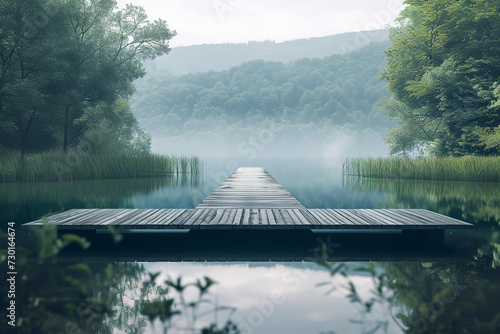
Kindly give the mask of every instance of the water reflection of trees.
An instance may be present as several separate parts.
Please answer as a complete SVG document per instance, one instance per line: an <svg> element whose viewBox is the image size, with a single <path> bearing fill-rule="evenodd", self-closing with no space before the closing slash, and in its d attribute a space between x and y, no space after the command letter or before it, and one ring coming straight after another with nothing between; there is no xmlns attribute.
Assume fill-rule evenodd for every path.
<svg viewBox="0 0 500 334"><path fill-rule="evenodd" d="M111 312L110 305L111 295L108 287L113 285L115 277L119 272L110 266L104 266L97 268L93 268L87 264L78 262L63 264L57 262L57 253L70 244L78 243L82 247L87 247L89 243L84 239L73 235L69 235L59 238L54 227L40 230L33 230L32 244L30 249L19 246L16 247L16 294L15 298L16 310L16 325L1 332L26 333L60 333L75 332L79 330L83 333L92 333L94 328L103 321L105 315ZM2 297L7 300L6 286L1 285ZM94 295L94 291L101 291L99 296ZM106 277L105 284L103 282L99 277ZM5 264L5 259L2 255L2 263ZM7 324L2 321L2 327Z"/></svg>
<svg viewBox="0 0 500 334"><path fill-rule="evenodd" d="M473 263L387 263L375 265L371 263L360 267L357 271L371 274L373 286L369 295L359 293L352 277L343 272L340 263L330 263L322 262L321 265L328 267L331 275L330 285L337 287L338 275L345 275L349 280L349 284L340 289L351 302L357 305L361 313L351 321L362 325L362 333L377 333L387 332L388 324L395 321L400 327L403 333L500 333L500 276L498 271L487 266L481 267ZM377 308L385 308L390 311L382 315L372 311Z"/></svg>
<svg viewBox="0 0 500 334"><path fill-rule="evenodd" d="M25 222L34 220L51 212L52 213L73 208L127 208L131 205L126 201L134 196L152 194L166 188L197 188L200 184L200 174L187 174L183 173L163 177L138 179L59 182L15 183L0 184L0 206L2 210L0 217L2 221L15 220L19 222Z"/></svg>
<svg viewBox="0 0 500 334"><path fill-rule="evenodd" d="M177 280L168 280L163 284L156 284L158 274L147 273L143 265L136 263L84 263L76 261L62 261L58 257L59 252L69 246L89 247L87 240L76 235L69 234L58 237L55 228L47 226L41 230L33 229L30 248L18 247L16 255L16 326L11 328L5 320L1 322L0 333L89 333L110 334L119 331L123 333L144 333L148 325L160 321L162 332L166 333L179 324L183 325L185 332L211 334L219 333L232 334L240 333L237 326L231 322L230 318L234 308L217 305L217 299L210 289L217 283L207 277L189 283L181 284L181 277ZM216 321L208 321L204 318L204 322L200 324L199 320L208 315L225 311L230 311L222 325L217 322L220 317L215 316ZM198 290L198 298L190 301L183 296L188 286ZM0 289L3 301L8 302L7 284L1 284ZM6 266L6 249L0 251L0 262Z"/></svg>
<svg viewBox="0 0 500 334"><path fill-rule="evenodd" d="M464 263L460 264L428 263L418 264L396 263L398 264L385 264L388 280L388 285L394 292L395 302L405 306L407 312L400 317L407 328L406 333L498 333L500 329L500 276L497 270L493 270L487 267L479 267Z"/></svg>
<svg viewBox="0 0 500 334"><path fill-rule="evenodd" d="M485 224L497 222L491 226L497 229L500 218L500 184L496 183L464 182L394 180L354 177L344 177L344 186L354 191L363 192L381 192L388 195L383 207L400 208L420 208L427 209L471 222Z"/></svg>
<svg viewBox="0 0 500 334"><path fill-rule="evenodd" d="M500 184L496 183L462 182L428 181L396 180L390 180L370 178L346 177L344 181L344 185L354 191L363 193L372 192L384 193L386 199L382 207L391 208L423 208L475 224L475 230L453 231L450 235L451 240L448 244L472 255L480 262L489 261L491 267L500 267Z"/></svg>

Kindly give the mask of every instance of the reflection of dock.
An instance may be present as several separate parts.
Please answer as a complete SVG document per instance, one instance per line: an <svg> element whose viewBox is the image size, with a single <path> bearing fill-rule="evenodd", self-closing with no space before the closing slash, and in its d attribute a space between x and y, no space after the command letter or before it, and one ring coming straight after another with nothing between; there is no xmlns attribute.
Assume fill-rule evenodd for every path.
<svg viewBox="0 0 500 334"><path fill-rule="evenodd" d="M457 229L470 228L474 225L427 210L417 209L307 209L267 172L261 168L239 168L207 198L194 209L75 209L56 214L47 218L48 225L56 225L59 230L87 230L106 231L110 225L123 232L170 232L207 229L240 230L244 229L261 230L311 230L315 232L344 232L363 233L386 232L405 233L412 232L412 234L441 239L445 229ZM43 224L42 219L24 225L39 226Z"/></svg>

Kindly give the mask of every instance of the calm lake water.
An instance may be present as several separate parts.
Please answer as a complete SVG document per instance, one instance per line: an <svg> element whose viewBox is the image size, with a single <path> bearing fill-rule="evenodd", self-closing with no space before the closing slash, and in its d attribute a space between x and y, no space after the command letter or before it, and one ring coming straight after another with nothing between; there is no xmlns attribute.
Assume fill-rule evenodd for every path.
<svg viewBox="0 0 500 334"><path fill-rule="evenodd" d="M26 266L23 278L17 277L18 316L26 315L17 331L29 333L95 333L98 326L100 333L194 333L215 323L220 330L229 319L244 333L500 333L500 184L490 183L437 182L342 178L340 161L317 160L269 160L249 163L241 162L241 166L262 166L307 208L421 208L431 210L475 224L475 230L446 232L446 247L454 256L441 256L438 250L434 260L409 261L395 253L377 261L376 248L366 254L366 258L373 258L377 262L339 262L320 265L313 262L244 262L150 262L143 258L136 262L115 262L111 259L62 258L58 263L37 262L33 257ZM157 179L83 181L70 183L0 184L0 215L4 232L7 221L16 221L18 249L44 247L34 232L21 228L20 224L47 214L75 208L193 208L224 180L237 166L236 159L207 160L203 174L196 177L183 176ZM166 295L175 301L175 307L181 314L163 322L158 319L151 322L140 311L139 302L160 296L168 278L174 283L182 276L181 284L199 282L199 287L171 288ZM45 331L47 312L60 315L55 325ZM98 316L107 305L115 310L115 315L102 319ZM208 287L199 300L200 289L207 282L205 276L218 283ZM148 273L157 273L156 286L144 284L150 277ZM213 329L207 333L233 333ZM108 304L95 301L104 298Z"/></svg>

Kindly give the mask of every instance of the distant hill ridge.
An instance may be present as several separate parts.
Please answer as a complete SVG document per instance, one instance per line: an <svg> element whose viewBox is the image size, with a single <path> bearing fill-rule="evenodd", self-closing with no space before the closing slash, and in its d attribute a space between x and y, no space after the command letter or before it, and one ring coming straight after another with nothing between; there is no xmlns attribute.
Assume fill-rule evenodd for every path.
<svg viewBox="0 0 500 334"><path fill-rule="evenodd" d="M225 70L191 73L181 76L169 75L145 78L137 84L137 91L131 99L131 106L139 122L153 137L153 150L178 154L198 154L212 156L237 156L251 160L255 156L332 156L357 155L354 153L386 154L380 134L392 125L387 115L383 114L376 102L383 96L389 96L386 82L376 78L385 66L386 58L383 51L390 45L389 41L372 43L362 48L343 54L335 54L321 58L302 58L285 63L280 61L251 60ZM255 144L256 137L265 145Z"/></svg>
<svg viewBox="0 0 500 334"><path fill-rule="evenodd" d="M268 61L278 61L286 63L303 58L321 58L336 54L341 54L361 48L373 42L388 41L388 30L373 30L371 31L352 32L328 36L294 40L277 43L273 41L264 41L260 42L252 41L245 43L234 44L230 43L222 44L206 44L173 48L169 54L159 57L154 60L146 62L145 66L149 76L183 75L190 73L225 70L249 61L260 59Z"/></svg>

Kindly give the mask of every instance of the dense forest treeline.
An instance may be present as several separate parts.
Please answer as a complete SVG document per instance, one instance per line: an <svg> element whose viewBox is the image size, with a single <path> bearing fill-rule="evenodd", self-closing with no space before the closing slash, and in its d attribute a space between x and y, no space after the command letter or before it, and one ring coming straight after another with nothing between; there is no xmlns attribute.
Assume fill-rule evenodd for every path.
<svg viewBox="0 0 500 334"><path fill-rule="evenodd" d="M145 67L148 72L147 76L182 75L189 73L226 70L230 68L252 60L278 61L286 63L303 58L321 58L336 54L343 54L363 47L373 42L389 41L388 30L371 30L370 31L352 32L321 37L315 37L304 39L299 39L277 43L273 41L251 41L244 43L209 44L176 47L168 54L145 62Z"/></svg>
<svg viewBox="0 0 500 334"><path fill-rule="evenodd" d="M251 157L260 151L274 152L273 147L285 155L322 155L329 146L340 140L346 145L341 150L348 150L366 139L367 144L376 144L380 154L385 153L381 147L380 135L392 124L377 105L377 101L388 94L386 83L376 77L385 66L385 57L383 50L389 46L388 42L377 42L358 50L342 55L334 55L320 59L304 58L287 63L258 60L245 63L224 71L212 71L181 76L171 76L155 81L138 81L138 90L131 100L134 112L142 126L156 138L165 137L157 149L171 149L183 144L193 150L223 154L239 153ZM257 142L252 144L253 136Z"/></svg>
<svg viewBox="0 0 500 334"><path fill-rule="evenodd" d="M72 150L100 152L148 152L152 139L143 127L155 136L154 144L157 151L182 154L195 153L206 155L245 155L250 159L258 154L298 156L303 155L381 155L387 153L382 141L383 132L391 154L405 155L426 153L437 156L496 155L500 153L500 44L496 38L500 33L500 1L405 0L406 6L389 32L379 30L275 43L271 41L182 47L167 57L160 57L170 52L168 41L177 34L162 20L149 22L143 8L129 5L120 10L114 0L76 1L41 0L0 1L0 154L13 151L37 152L57 149L66 152Z"/></svg>

